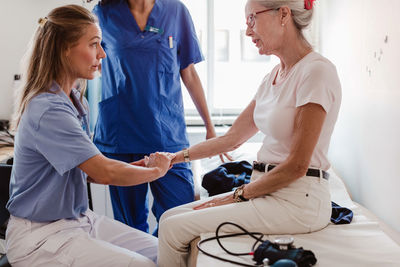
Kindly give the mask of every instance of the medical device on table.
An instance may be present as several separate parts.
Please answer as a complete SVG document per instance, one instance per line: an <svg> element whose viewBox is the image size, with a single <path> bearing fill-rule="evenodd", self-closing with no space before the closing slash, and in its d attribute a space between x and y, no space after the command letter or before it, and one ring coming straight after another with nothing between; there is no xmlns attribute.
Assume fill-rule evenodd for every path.
<svg viewBox="0 0 400 267"><path fill-rule="evenodd" d="M293 246L294 238L291 236L279 236L275 238L273 242L266 240L262 240L265 234L254 232L249 232L241 226L231 222L224 222L217 227L215 236L200 241L197 245L198 249L206 255L219 260L243 266L270 266L270 264L275 267L293 267L297 266L302 267L306 267L314 265L317 261L313 252L309 250L305 250L301 247L297 248ZM241 235L247 235L256 240L252 247L251 252L237 253L230 251L223 246L220 239L232 237ZM252 265L239 262L217 256L205 251L201 248L201 244L212 240L216 240L221 248L228 254L236 256L242 256L253 255L253 259L256 263ZM232 225L243 231L243 233L237 233L220 235L220 229L225 225ZM256 249L255 248L258 243L262 243Z"/></svg>

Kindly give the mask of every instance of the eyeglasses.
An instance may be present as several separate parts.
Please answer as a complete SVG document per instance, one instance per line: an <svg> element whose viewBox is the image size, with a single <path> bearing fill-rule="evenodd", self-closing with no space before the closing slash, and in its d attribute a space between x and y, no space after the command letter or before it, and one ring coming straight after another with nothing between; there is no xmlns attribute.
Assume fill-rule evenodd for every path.
<svg viewBox="0 0 400 267"><path fill-rule="evenodd" d="M246 24L247 24L249 28L253 28L255 24L256 15L262 13L274 10L277 10L275 9L272 8L264 10L256 12L255 12L249 15L246 20Z"/></svg>

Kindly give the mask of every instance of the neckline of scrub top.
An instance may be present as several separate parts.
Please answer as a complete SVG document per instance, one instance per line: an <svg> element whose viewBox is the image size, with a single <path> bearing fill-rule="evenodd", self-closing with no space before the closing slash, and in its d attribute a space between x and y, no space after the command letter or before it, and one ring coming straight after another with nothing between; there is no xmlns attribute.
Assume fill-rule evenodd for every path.
<svg viewBox="0 0 400 267"><path fill-rule="evenodd" d="M66 104L72 107L74 112L76 116L81 117L85 116L87 113L85 108L83 108L82 104L80 101L80 93L77 89L73 88L72 88L71 92L71 96L77 105L77 107L72 103L70 99L67 95L61 88L58 83L54 81L52 87L50 88L50 92L56 93L58 95L63 99Z"/></svg>
<svg viewBox="0 0 400 267"><path fill-rule="evenodd" d="M146 27L148 25L153 27L160 28L160 25L159 25L155 23L160 22L162 21L156 19L161 15L161 11L163 7L163 3L159 0L155 0L154 6L153 7L150 13L146 23ZM130 17L129 21L131 23L138 33L143 33L148 32L145 30L141 31L134 16L130 10L129 6L127 2L128 1L121 1L119 7L122 9L121 12L125 12L127 17Z"/></svg>
<svg viewBox="0 0 400 267"><path fill-rule="evenodd" d="M86 110L83 106L83 104L80 100L81 95L80 91L72 87L71 96L74 100L77 106L73 105L77 110L78 111L80 116L82 117L86 115L87 114Z"/></svg>

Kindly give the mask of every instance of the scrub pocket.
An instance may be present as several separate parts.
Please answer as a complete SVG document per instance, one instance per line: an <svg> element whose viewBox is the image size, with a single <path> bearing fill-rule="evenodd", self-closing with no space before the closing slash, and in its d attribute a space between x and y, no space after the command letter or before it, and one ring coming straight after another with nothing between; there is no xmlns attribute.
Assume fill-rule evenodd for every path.
<svg viewBox="0 0 400 267"><path fill-rule="evenodd" d="M172 40L172 47L171 49L169 38L168 36L165 36L160 39L159 53L158 51L159 62L161 66L160 70L172 73L176 71L179 71L178 60L177 58L178 54L177 47L177 43L175 39Z"/></svg>
<svg viewBox="0 0 400 267"><path fill-rule="evenodd" d="M184 111L181 88L180 73L180 68L178 60L178 54L177 43L173 36L171 47L170 44L169 35L165 34L159 41L158 60L159 64L158 69L158 77L160 102L159 106L160 110L159 114L161 143L164 148L168 150L180 149L188 145L188 140L186 132L186 125L184 117Z"/></svg>
<svg viewBox="0 0 400 267"><path fill-rule="evenodd" d="M71 241L72 243L73 236L67 234L69 233L61 232L48 238L45 242L39 249L36 253L39 253L38 257L42 257L48 259L52 262L57 262L57 266L72 266L74 258L68 255L64 252L62 248L66 248Z"/></svg>
<svg viewBox="0 0 400 267"><path fill-rule="evenodd" d="M186 124L184 118L184 113L183 106L180 106L175 103L171 101L164 100L162 104L160 115L160 120L162 133L160 137L163 145L166 149L170 150L179 149L183 147L188 146L188 139L186 131Z"/></svg>
<svg viewBox="0 0 400 267"><path fill-rule="evenodd" d="M119 117L119 95L115 95L100 102L99 105L99 112L96 125L94 139L95 144L106 147L113 147L117 145L118 141L118 122L117 118Z"/></svg>

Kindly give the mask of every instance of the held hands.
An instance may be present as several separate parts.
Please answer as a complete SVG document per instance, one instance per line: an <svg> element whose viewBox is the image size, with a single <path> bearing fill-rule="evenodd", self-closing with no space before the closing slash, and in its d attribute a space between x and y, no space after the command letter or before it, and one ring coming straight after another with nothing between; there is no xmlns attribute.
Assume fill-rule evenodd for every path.
<svg viewBox="0 0 400 267"><path fill-rule="evenodd" d="M171 161L175 156L175 154L166 152L155 152L157 153L152 153L148 158L147 156L143 159L142 159L144 166L148 167L149 168L158 168L160 172L160 177L164 176L171 167Z"/></svg>
<svg viewBox="0 0 400 267"><path fill-rule="evenodd" d="M130 163L131 165L150 168L155 168L159 170L160 174L158 177L161 177L165 175L168 170L172 167L172 165L171 161L175 158L175 154L174 153L162 152L158 152L150 154L150 156L145 156L143 159L133 162Z"/></svg>
<svg viewBox="0 0 400 267"><path fill-rule="evenodd" d="M131 165L137 166L146 167L146 162L145 158L142 159L134 162L128 163Z"/></svg>

